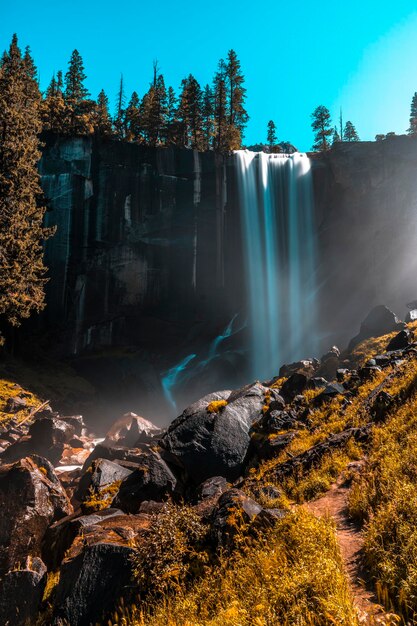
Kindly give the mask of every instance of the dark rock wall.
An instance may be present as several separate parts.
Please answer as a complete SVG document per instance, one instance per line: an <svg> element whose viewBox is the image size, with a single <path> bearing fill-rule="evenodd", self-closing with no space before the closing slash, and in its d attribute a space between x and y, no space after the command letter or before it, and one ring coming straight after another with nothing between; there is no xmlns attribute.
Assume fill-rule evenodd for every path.
<svg viewBox="0 0 417 626"><path fill-rule="evenodd" d="M51 205L47 223L57 225L57 234L47 242L46 259L51 278L47 293L48 305L40 324L49 331L48 349L58 356L71 357L84 374L116 401L117 410L141 410L155 419L154 398L161 395L161 373L191 353L201 354L238 311L244 316L245 300L239 209L234 160L210 153L199 154L191 150L168 148L155 149L94 138L47 138L40 167L43 187ZM400 137L378 143L339 144L326 155L312 155L318 243L317 285L320 322L317 330L323 351L335 342L344 345L357 332L360 321L374 304L385 303L403 316L405 303L417 297L417 140L407 137ZM184 404L216 388L245 382L245 363L238 351L245 339L244 332L227 347L227 369L212 364L210 376L205 371L200 381L190 380ZM114 353L122 347L133 354ZM230 381L231 372L237 372L237 380ZM235 361L229 358L234 349Z"/></svg>
<svg viewBox="0 0 417 626"><path fill-rule="evenodd" d="M191 150L155 149L88 138L58 139L50 137L40 165L43 187L52 209L48 214L48 225L57 225L57 234L47 242L46 257L51 279L48 289L48 305L45 317L48 326L61 326L62 354L75 354L107 345L159 343L167 344L166 334L158 325L166 322L189 328L194 322L227 319L241 293L230 265L239 245L238 224L227 224L226 166L223 157L212 154L199 154Z"/></svg>
<svg viewBox="0 0 417 626"><path fill-rule="evenodd" d="M319 258L318 277L318 299L320 311L322 340L327 343L338 342L344 346L359 329L360 322L374 305L387 304L404 320L407 303L415 299L417 292L417 140L413 137L401 136L380 142L345 143L336 145L327 155L313 158Z"/></svg>

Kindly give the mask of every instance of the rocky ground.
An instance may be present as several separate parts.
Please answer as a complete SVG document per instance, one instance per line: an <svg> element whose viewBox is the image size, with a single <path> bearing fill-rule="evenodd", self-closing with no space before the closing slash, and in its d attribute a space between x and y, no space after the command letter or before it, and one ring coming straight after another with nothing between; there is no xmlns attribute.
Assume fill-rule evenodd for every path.
<svg viewBox="0 0 417 626"><path fill-rule="evenodd" d="M153 532L171 504L189 507L205 527L204 543L210 554L234 552L239 534L256 535L266 531L291 513L293 505L324 493L341 468L335 463L326 466L327 459L343 459L346 467L355 455L351 450L365 450L374 424L381 422L395 400L388 384L405 372L417 357L412 310L407 323L400 322L386 307L376 307L368 316L345 353L333 346L320 360L311 358L282 366L278 376L270 381L257 381L237 390L222 390L208 395L191 405L164 431L132 412L117 420L102 440L89 433L81 415L58 415L49 404L13 385L9 386L0 424L0 623L6 626L41 624L80 626L105 622L120 600L143 594L134 569L149 534ZM330 406L337 407L337 421L324 419ZM311 509L322 513L326 504L322 502Z"/></svg>

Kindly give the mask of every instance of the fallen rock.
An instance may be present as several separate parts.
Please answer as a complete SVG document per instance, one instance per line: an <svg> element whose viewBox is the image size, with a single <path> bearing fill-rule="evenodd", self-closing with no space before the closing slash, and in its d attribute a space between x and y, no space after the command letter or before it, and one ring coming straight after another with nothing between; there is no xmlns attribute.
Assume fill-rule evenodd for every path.
<svg viewBox="0 0 417 626"><path fill-rule="evenodd" d="M138 465L136 469L127 476L121 483L117 494L113 501L113 505L128 513L138 513L142 502L151 500L159 502L165 500L174 493L177 485L176 478L165 462L157 452L150 451L147 453L143 453L138 461Z"/></svg>
<svg viewBox="0 0 417 626"><path fill-rule="evenodd" d="M271 435L260 440L254 439L254 445L256 450L257 456L259 460L268 460L274 458L292 442L296 435L294 432L290 432L279 435Z"/></svg>
<svg viewBox="0 0 417 626"><path fill-rule="evenodd" d="M405 349L412 343L413 333L408 329L404 329L399 332L396 336L391 339L386 348L387 352Z"/></svg>
<svg viewBox="0 0 417 626"><path fill-rule="evenodd" d="M25 626L33 620L37 614L41 603L46 582L46 567L40 558L36 557L27 558L19 566L19 568L6 573L0 580L0 623L4 626Z"/></svg>
<svg viewBox="0 0 417 626"><path fill-rule="evenodd" d="M138 442L145 443L161 433L161 430L150 421L131 412L125 414L114 423L107 433L105 439L105 444L112 444L117 443L126 447L134 447Z"/></svg>
<svg viewBox="0 0 417 626"><path fill-rule="evenodd" d="M83 473L87 470L94 460L101 458L116 462L123 462L125 461L134 463L141 457L142 453L148 451L149 447L146 443L138 447L132 448L116 445L102 443L98 443L95 447L85 461L82 469Z"/></svg>
<svg viewBox="0 0 417 626"><path fill-rule="evenodd" d="M72 508L67 496L51 465L47 460L34 455L23 459L13 464L0 467L0 573L15 567L19 562L23 562L27 556L40 556L41 542L49 525L60 518L72 513Z"/></svg>
<svg viewBox="0 0 417 626"><path fill-rule="evenodd" d="M186 409L170 426L165 436L159 441L164 453L164 458L171 463L177 463L191 483L197 485L212 476L222 476L231 481L235 480L243 470L250 443L250 427L261 415L268 389L258 382L233 392L225 391L206 396Z"/></svg>
<svg viewBox="0 0 417 626"><path fill-rule="evenodd" d="M357 344L368 338L381 336L389 333L395 330L400 330L404 328L405 324L399 321L395 314L385 306L379 305L372 309L362 323L359 334L352 339L347 350L352 351Z"/></svg>
<svg viewBox="0 0 417 626"><path fill-rule="evenodd" d="M217 477L212 477L204 481L196 490L196 500L203 500L214 497L219 496L223 493L229 488L227 482L225 478L221 476L215 476Z"/></svg>
<svg viewBox="0 0 417 626"><path fill-rule="evenodd" d="M262 510L262 506L239 489L230 489L221 495L212 515L211 526L211 535L216 546L231 546L237 533L246 525L254 521L256 517Z"/></svg>
<svg viewBox="0 0 417 626"><path fill-rule="evenodd" d="M303 374L309 377L313 376L319 365L319 361L313 358L309 359L303 360L289 364L285 364L280 368L279 373L279 377L288 377L296 373Z"/></svg>
<svg viewBox="0 0 417 626"><path fill-rule="evenodd" d="M19 397L12 397L7 400L7 401L3 411L7 413L15 413L27 407L27 402L25 398Z"/></svg>
<svg viewBox="0 0 417 626"><path fill-rule="evenodd" d="M131 584L132 574L132 563L131 558L134 553L134 549L126 545L119 545L115 543L100 543L85 547L81 553L61 566L60 580L56 591L54 615L52 621L52 626L62 626L63 622L74 626L85 626L89 624L102 623L106 613L112 610Z"/></svg>
<svg viewBox="0 0 417 626"><path fill-rule="evenodd" d="M346 394L346 389L339 383L329 383L321 393L314 399L313 404L316 406L321 406L322 404L331 400L339 395L343 395Z"/></svg>
<svg viewBox="0 0 417 626"><path fill-rule="evenodd" d="M307 388L308 378L304 374L294 373L285 381L280 390L280 392L286 403L290 403L295 397L303 392Z"/></svg>
<svg viewBox="0 0 417 626"><path fill-rule="evenodd" d="M75 492L74 496L79 502L83 502L91 491L98 495L106 488L117 482L121 482L132 473L132 471L118 464L107 459L96 459L91 464L83 474L80 480L77 491Z"/></svg>

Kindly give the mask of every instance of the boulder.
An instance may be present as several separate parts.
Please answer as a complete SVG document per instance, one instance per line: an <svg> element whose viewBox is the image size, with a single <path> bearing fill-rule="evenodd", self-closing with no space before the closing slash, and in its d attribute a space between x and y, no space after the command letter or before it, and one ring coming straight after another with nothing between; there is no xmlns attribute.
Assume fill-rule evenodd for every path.
<svg viewBox="0 0 417 626"><path fill-rule="evenodd" d="M117 602L131 585L132 575L132 557L135 551L130 546L104 542L85 547L75 558L64 563L61 567L60 579L56 592L52 622L52 626L60 626L64 623L73 626L85 626L89 624L103 623L105 615L114 608Z"/></svg>
<svg viewBox="0 0 417 626"><path fill-rule="evenodd" d="M346 394L346 389L340 383L334 382L336 383L329 383L321 393L315 398L313 402L315 406L321 406L322 404L331 400L337 396Z"/></svg>
<svg viewBox="0 0 417 626"><path fill-rule="evenodd" d="M70 548L76 538L85 533L85 529L91 528L103 521L116 517L120 518L124 513L120 510L113 507L87 515L81 515L77 513L67 516L52 524L46 532L42 545L42 557L46 564L49 570L56 570L61 563L66 553Z"/></svg>
<svg viewBox="0 0 417 626"><path fill-rule="evenodd" d="M203 500L219 496L228 489L228 484L225 478L220 476L216 476L208 479L204 481L201 485L199 485L196 491L196 496L197 500Z"/></svg>
<svg viewBox="0 0 417 626"><path fill-rule="evenodd" d="M359 334L354 337L350 342L348 350L352 351L358 343L368 338L381 336L387 334L396 330L400 330L404 328L405 324L399 321L395 314L385 306L379 305L374 307L363 321L360 328Z"/></svg>
<svg viewBox="0 0 417 626"><path fill-rule="evenodd" d="M288 377L293 374L298 373L303 374L309 377L313 376L319 365L319 360L312 358L310 359L303 360L289 364L282 365L279 371L279 377Z"/></svg>
<svg viewBox="0 0 417 626"><path fill-rule="evenodd" d="M28 556L39 556L42 540L49 525L55 521L71 513L72 508L67 496L51 465L47 460L34 455L23 459L13 464L0 467L0 573L5 572L14 567Z"/></svg>
<svg viewBox="0 0 417 626"><path fill-rule="evenodd" d="M141 447L130 448L117 445L107 444L103 442L96 445L84 463L82 470L84 473L94 460L101 458L116 462L122 462L126 461L135 463L141 456L143 452L149 451L149 447L146 443L139 446Z"/></svg>
<svg viewBox="0 0 417 626"><path fill-rule="evenodd" d="M19 566L19 568L8 572L0 579L0 623L4 626L25 626L33 621L37 614L41 603L46 582L46 567L40 558L36 557L27 558Z"/></svg>
<svg viewBox="0 0 417 626"><path fill-rule="evenodd" d="M211 522L211 535L215 545L224 547L233 545L234 539L238 531L248 524L252 523L256 517L262 510L262 506L239 489L230 489L221 495L213 512Z"/></svg>
<svg viewBox="0 0 417 626"><path fill-rule="evenodd" d="M258 382L236 391L224 391L206 396L186 409L171 425L166 434L160 441L160 445L164 451L164 458L171 462L176 462L183 470L188 481L196 485L213 476L222 476L231 482L240 475L244 468L250 442L250 427L261 415L268 389Z"/></svg>
<svg viewBox="0 0 417 626"><path fill-rule="evenodd" d="M278 411L274 410L269 412L267 412L260 421L260 425L263 431L270 434L294 428L297 422L297 414L293 411Z"/></svg>
<svg viewBox="0 0 417 626"><path fill-rule="evenodd" d="M399 332L396 336L391 339L386 348L387 352L405 349L412 343L413 333L408 329L404 329Z"/></svg>
<svg viewBox="0 0 417 626"><path fill-rule="evenodd" d="M98 495L104 489L117 482L121 482L132 473L132 471L118 464L107 459L97 459L91 464L83 474L81 478L77 489L74 496L79 502L83 501L91 490Z"/></svg>
<svg viewBox="0 0 417 626"><path fill-rule="evenodd" d="M131 412L125 414L114 423L107 433L105 439L105 443L110 444L117 443L126 447L134 447L137 442L145 443L151 440L155 436L160 434L161 430L150 421Z"/></svg>
<svg viewBox="0 0 417 626"><path fill-rule="evenodd" d="M19 397L10 397L7 401L4 409L4 412L9 413L16 413L21 410L26 408L27 406L27 402L25 398Z"/></svg>
<svg viewBox="0 0 417 626"><path fill-rule="evenodd" d="M304 374L294 373L285 381L280 390L280 393L287 403L290 403L295 397L303 392L307 388L308 378Z"/></svg>
<svg viewBox="0 0 417 626"><path fill-rule="evenodd" d="M117 495L113 501L113 505L128 513L138 513L142 502L151 500L158 502L165 500L174 493L177 483L176 478L160 455L154 451L150 451L147 453L143 453L138 461L138 465L136 469L129 474L121 483Z"/></svg>
<svg viewBox="0 0 417 626"><path fill-rule="evenodd" d="M295 437L295 432L289 432L279 435L271 435L260 440L254 440L257 456L259 460L269 460L275 457L291 443Z"/></svg>

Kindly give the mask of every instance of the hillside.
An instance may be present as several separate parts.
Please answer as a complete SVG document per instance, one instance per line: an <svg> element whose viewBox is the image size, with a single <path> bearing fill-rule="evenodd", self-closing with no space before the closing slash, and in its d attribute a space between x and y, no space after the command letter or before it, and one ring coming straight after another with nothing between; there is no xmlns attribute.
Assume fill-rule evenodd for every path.
<svg viewBox="0 0 417 626"><path fill-rule="evenodd" d="M164 431L132 413L118 420L101 443L87 431L80 417L65 417L42 408L42 400L9 381L2 381L3 409L10 411L10 397L27 399L27 408L18 411L11 422L3 422L3 448L0 470L1 535L0 568L0 611L3 624L89 624L238 626L361 624L413 622L416 614L414 560L417 509L414 454L417 431L417 346L413 337L417 323L402 324L386 309L379 307L366 319L352 349L341 354L335 347L320 359L310 359L284 366L272 381L251 384L239 390L213 393L192 405ZM390 331L370 338L369 319ZM32 406L42 409L36 415L28 415Z"/></svg>

